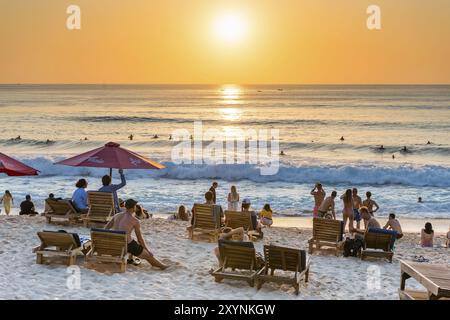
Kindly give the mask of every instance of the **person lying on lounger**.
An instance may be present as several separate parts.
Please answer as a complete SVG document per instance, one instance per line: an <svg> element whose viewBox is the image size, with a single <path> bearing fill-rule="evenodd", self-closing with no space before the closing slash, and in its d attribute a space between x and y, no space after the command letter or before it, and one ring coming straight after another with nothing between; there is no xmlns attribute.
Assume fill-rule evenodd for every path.
<svg viewBox="0 0 450 320"><path fill-rule="evenodd" d="M167 268L168 266L162 263L155 258L150 250L147 246L141 232L140 225L140 221L134 216L136 209L137 201L131 199L125 200L125 211L117 214L111 220L105 227L105 229L109 229L121 231L125 231L127 234L127 243L128 241L127 251L133 255L146 260L153 266L157 267L163 270ZM134 231L138 241L134 240L131 235L133 231Z"/></svg>

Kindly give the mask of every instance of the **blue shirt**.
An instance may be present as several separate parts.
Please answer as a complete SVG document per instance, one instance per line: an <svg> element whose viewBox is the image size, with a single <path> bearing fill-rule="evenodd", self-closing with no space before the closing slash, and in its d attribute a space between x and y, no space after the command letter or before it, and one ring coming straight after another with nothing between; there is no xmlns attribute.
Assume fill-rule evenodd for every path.
<svg viewBox="0 0 450 320"><path fill-rule="evenodd" d="M87 199L87 193L84 188L79 188L75 190L72 196L72 201L74 204L76 208L76 209L83 210L88 208Z"/></svg>
<svg viewBox="0 0 450 320"><path fill-rule="evenodd" d="M101 187L98 191L103 192L109 192L113 193L114 202L116 209L116 213L120 212L119 203L117 193L117 191L126 185L126 182L124 174L123 173L120 175L121 179L121 183L116 185L113 184L106 186Z"/></svg>

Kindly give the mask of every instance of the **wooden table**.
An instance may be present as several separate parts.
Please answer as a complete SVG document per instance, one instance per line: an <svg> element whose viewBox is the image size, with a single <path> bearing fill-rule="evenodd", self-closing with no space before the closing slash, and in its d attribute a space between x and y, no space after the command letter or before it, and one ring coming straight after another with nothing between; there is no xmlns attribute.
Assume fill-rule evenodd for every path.
<svg viewBox="0 0 450 320"><path fill-rule="evenodd" d="M420 263L408 261L400 261L401 275L401 281L399 293L400 299L405 300L425 300L450 299L450 266L443 264L438 264ZM405 285L406 279L413 278L423 285L427 291L420 291L406 290Z"/></svg>

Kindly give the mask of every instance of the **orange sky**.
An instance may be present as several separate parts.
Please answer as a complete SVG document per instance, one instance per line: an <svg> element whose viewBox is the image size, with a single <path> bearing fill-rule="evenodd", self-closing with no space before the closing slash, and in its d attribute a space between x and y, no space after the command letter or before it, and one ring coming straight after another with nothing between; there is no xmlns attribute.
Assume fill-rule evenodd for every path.
<svg viewBox="0 0 450 320"><path fill-rule="evenodd" d="M211 83L215 84L286 83L310 84L333 83L339 84L404 83L450 83L450 1L446 0L307 0L117 0L0 0L0 83ZM213 27L218 18L228 12L239 14L245 22L246 32L241 41L229 43L217 37ZM382 10L382 31L369 31L366 26L366 7L371 4L378 4ZM66 30L66 7L74 3L81 7L81 31Z"/></svg>

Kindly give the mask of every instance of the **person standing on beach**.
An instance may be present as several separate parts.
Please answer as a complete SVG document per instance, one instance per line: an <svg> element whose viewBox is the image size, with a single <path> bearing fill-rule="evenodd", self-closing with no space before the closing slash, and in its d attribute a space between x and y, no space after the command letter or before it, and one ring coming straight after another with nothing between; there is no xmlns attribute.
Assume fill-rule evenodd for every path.
<svg viewBox="0 0 450 320"><path fill-rule="evenodd" d="M318 209L318 217L325 218L329 211L331 211L334 220L336 220L335 207L335 199L337 195L337 191L333 191L330 196L325 199L322 203Z"/></svg>
<svg viewBox="0 0 450 320"><path fill-rule="evenodd" d="M213 200L212 198L213 204L216 204L216 189L218 186L218 184L215 180L209 190L213 195Z"/></svg>
<svg viewBox="0 0 450 320"><path fill-rule="evenodd" d="M239 194L237 193L236 186L231 186L231 191L228 195L228 210L231 211L238 211L239 201Z"/></svg>
<svg viewBox="0 0 450 320"><path fill-rule="evenodd" d="M102 177L102 182L103 186L97 191L104 192L108 192L113 193L114 203L116 209L116 213L120 212L119 201L118 202L117 190L121 189L122 188L126 185L126 180L122 169L119 169L118 171L120 175L121 179L121 183L116 185L112 184L111 183L111 176L107 175L106 175Z"/></svg>
<svg viewBox="0 0 450 320"><path fill-rule="evenodd" d="M351 189L347 189L345 193L340 197L343 201L344 207L342 213L343 211L344 231L347 224L347 221L349 221L349 232L354 229L353 220L354 222L353 213L353 202L352 191Z"/></svg>
<svg viewBox="0 0 450 320"><path fill-rule="evenodd" d="M14 201L13 197L9 190L6 190L4 194L0 200L0 203L3 203L6 215L9 216L11 209L13 205Z"/></svg>
<svg viewBox="0 0 450 320"><path fill-rule="evenodd" d="M147 246L141 232L140 221L135 216L137 201L131 199L125 200L125 211L117 214L111 219L105 227L105 229L110 229L120 231L125 231L127 234L127 252L139 258L147 260L151 265L159 268L163 270L169 267L155 258L150 250ZM134 231L138 241L134 240L131 235L133 231Z"/></svg>
<svg viewBox="0 0 450 320"><path fill-rule="evenodd" d="M363 201L362 205L368 208L370 214L373 215L375 215L373 214L380 209L379 205L373 200L371 198L372 195L370 191L369 190L366 194L367 199ZM373 209L375 206L375 210Z"/></svg>
<svg viewBox="0 0 450 320"><path fill-rule="evenodd" d="M326 194L326 193L323 188L321 183L316 183L315 187L314 188L310 193L313 197L314 196L315 205L313 211L313 217L318 217L318 210L325 198Z"/></svg>
<svg viewBox="0 0 450 320"><path fill-rule="evenodd" d="M359 209L362 205L362 201L361 197L358 196L358 192L357 188L353 188L352 193L353 207L353 211L354 219L356 222L356 228L359 229L360 227L361 216L359 210Z"/></svg>

